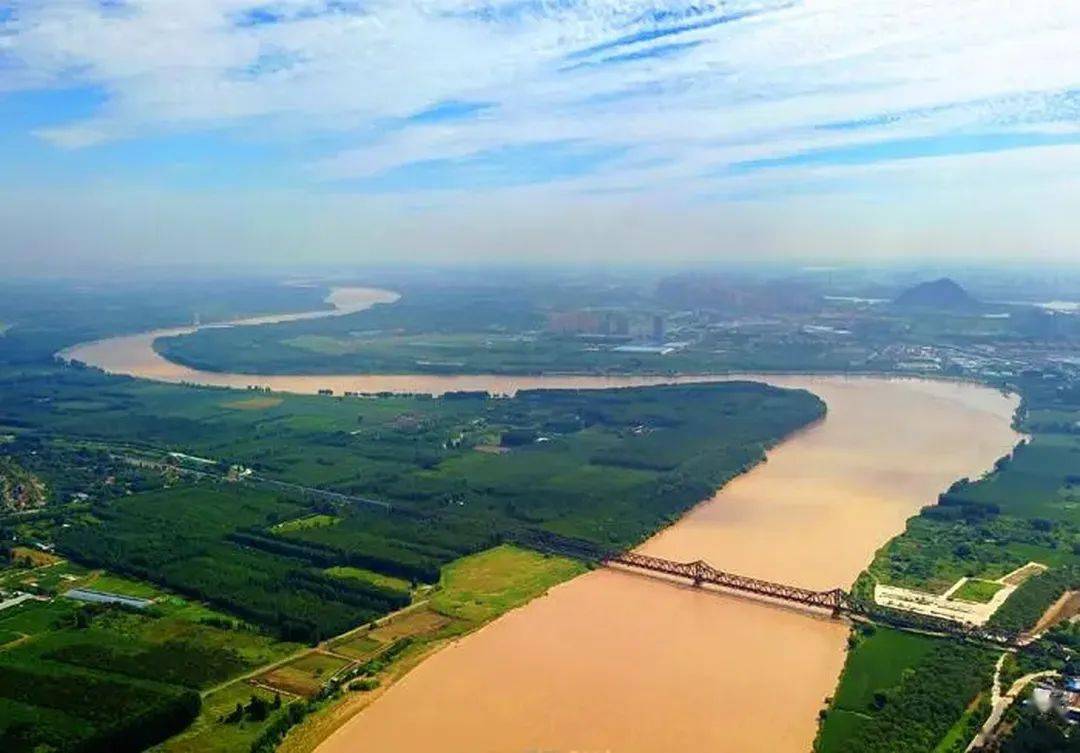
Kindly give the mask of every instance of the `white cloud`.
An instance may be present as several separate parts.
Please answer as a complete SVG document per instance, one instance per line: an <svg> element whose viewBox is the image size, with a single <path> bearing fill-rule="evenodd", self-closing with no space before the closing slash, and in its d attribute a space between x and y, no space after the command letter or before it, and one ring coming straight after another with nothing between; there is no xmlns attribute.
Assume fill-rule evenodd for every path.
<svg viewBox="0 0 1080 753"><path fill-rule="evenodd" d="M767 124L807 128L824 120L873 116L882 112L931 107L1025 92L1051 92L1080 84L1080 58L1074 53L1080 30L1080 6L1058 0L1037 0L1019 5L1008 0L892 3L885 0L809 0L791 5L769 0L721 3L710 13L654 19L662 11L687 13L687 2L628 0L561 2L517 0L495 3L443 0L371 0L357 13L315 12L324 4L313 0L134 0L106 5L96 0L16 0L5 47L29 69L58 83L96 83L111 92L107 112L131 134L161 128L214 126L251 116L304 117L308 127L350 126L406 115L445 100L483 99L503 104L504 140L527 139L524 128L539 114L584 137L602 137L612 117L634 116L642 101L629 110L612 102L606 117L578 118L580 99L646 83L675 90L655 97L633 124L639 138L671 139L673 129L692 140L702 133L680 113L708 118L704 125L713 136L727 138ZM702 44L675 55L561 72L567 55L638 33L698 23L740 12L752 12L744 19L613 47L579 58L587 62L676 42ZM260 8L292 20L251 26L237 24L245 13ZM264 75L242 75L267 55L278 55L291 63Z"/></svg>
<svg viewBox="0 0 1080 753"><path fill-rule="evenodd" d="M448 214L475 201L490 208L495 195L516 211L547 217L562 193L598 207L634 207L647 200L669 207L701 199L792 194L799 203L812 193L871 197L939 190L950 172L963 176L989 205L995 195L1062 185L1047 149L1024 149L1013 155L962 155L947 164L935 159L885 160L872 165L794 166L748 174L729 171L730 164L893 139L918 139L968 131L1080 134L1080 4L1058 0L793 0L738 0L708 4L671 0L370 0L360 3L284 0L11 0L11 17L0 16L0 91L31 87L97 86L107 94L98 112L35 131L42 140L69 150L159 134L193 133L258 123L251 137L299 146L289 154L304 166L302 191L326 182L370 179L422 161L455 160L544 141L626 151L584 175L553 179L547 186L415 195L393 206L446 206ZM446 102L485 102L491 107L460 119L406 121L410 116ZM330 137L318 149L303 147L314 135ZM525 196L546 206L527 211Z"/></svg>

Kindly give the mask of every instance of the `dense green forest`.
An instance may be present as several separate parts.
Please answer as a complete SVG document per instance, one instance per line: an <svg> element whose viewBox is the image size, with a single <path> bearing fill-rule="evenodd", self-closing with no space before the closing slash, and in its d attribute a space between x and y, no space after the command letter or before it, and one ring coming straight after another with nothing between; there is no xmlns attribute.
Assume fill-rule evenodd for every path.
<svg viewBox="0 0 1080 753"><path fill-rule="evenodd" d="M0 696L2 749L29 752L46 745L60 751L139 750L186 727L200 711L199 691L266 662L270 655L249 650L256 635L236 626L246 622L281 639L314 643L409 604L409 584L436 583L444 565L508 539L543 542L552 537L571 537L599 551L631 545L761 459L767 446L824 414L824 404L809 393L741 383L594 391L530 391L499 400L483 394L358 398L276 395L165 385L109 376L78 366L25 365L0 370L0 432L4 457L45 474L53 503L42 511L0 517L4 540L49 540L76 562L164 587L216 612L189 618L75 607L64 600L17 610L0 627ZM232 464L254 469L260 476L387 502L389 510L351 501L327 501L220 478ZM141 466L171 450L213 459L212 475L197 479L180 471ZM54 593L65 588L62 571L49 577ZM100 694L111 700L95 706L91 699Z"/></svg>
<svg viewBox="0 0 1080 753"><path fill-rule="evenodd" d="M765 447L823 414L824 404L808 393L743 383L609 390L526 391L509 400L454 393L441 399L406 397L369 399L282 395L269 400L224 390L184 388L109 377L88 369L54 367L0 376L0 390L13 398L0 409L0 427L17 435L16 449L63 439L108 448L113 457L177 450L255 469L266 477L375 499L391 505L390 512L358 503L305 501L241 484L175 479L173 489L96 496L56 535L60 550L82 561L161 583L298 640L321 639L407 603L407 594L384 587L327 576L324 569L350 565L413 582L435 582L443 564L509 538L559 536L585 540L600 550L627 547L674 518L736 474L762 459ZM276 526L313 512L328 513L329 526ZM532 440L493 452L510 432Z"/></svg>

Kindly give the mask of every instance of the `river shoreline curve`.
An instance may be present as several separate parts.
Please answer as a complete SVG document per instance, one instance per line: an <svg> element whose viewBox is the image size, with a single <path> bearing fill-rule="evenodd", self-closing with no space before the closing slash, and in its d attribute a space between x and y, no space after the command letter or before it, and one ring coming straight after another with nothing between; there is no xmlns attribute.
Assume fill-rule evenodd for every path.
<svg viewBox="0 0 1080 753"><path fill-rule="evenodd" d="M657 753L709 750L725 753L806 753L816 733L818 712L834 689L846 652L847 625L757 601L686 588L610 569L598 569L569 581L430 656L327 738L318 753L350 753L361 746L372 753L427 753L435 746L448 753L545 750ZM747 379L811 391L826 401L828 415L768 450L767 460L729 483L636 549L645 554L681 561L703 559L726 571L818 590L850 585L884 543L903 530L906 521L957 479L983 474L1020 439L1011 424L1019 399L987 387L968 383L898 377L754 374L618 377L560 376L424 375L256 376L194 371L165 360L151 346L160 333L146 333L74 346L57 355L114 373L162 381L311 394L321 391L440 393L451 390L480 390L506 395L525 388L596 388Z"/></svg>

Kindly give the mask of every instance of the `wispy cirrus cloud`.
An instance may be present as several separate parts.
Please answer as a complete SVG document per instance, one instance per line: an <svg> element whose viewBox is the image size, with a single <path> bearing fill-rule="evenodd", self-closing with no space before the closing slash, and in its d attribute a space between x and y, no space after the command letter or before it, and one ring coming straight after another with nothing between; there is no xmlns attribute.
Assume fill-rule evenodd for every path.
<svg viewBox="0 0 1080 753"><path fill-rule="evenodd" d="M353 187L369 191L494 190L549 183L592 194L639 189L706 197L761 170L781 193L792 173L827 166L841 168L949 155L976 159L985 152L1075 144L1080 128L1080 5L1052 0L964 0L899 4L885 0L502 0L8 0L0 3L0 91L94 91L101 96L91 112L55 110L32 134L59 149L82 149L204 133L272 141L286 146L277 152L295 186Z"/></svg>

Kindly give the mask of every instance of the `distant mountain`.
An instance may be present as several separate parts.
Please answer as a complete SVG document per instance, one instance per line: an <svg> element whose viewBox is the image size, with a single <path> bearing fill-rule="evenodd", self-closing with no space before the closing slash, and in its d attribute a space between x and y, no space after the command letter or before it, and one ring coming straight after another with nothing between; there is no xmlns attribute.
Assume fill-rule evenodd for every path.
<svg viewBox="0 0 1080 753"><path fill-rule="evenodd" d="M961 286L949 278L944 278L918 284L905 291L895 299L894 304L901 307L916 308L956 309L975 307L978 302Z"/></svg>

